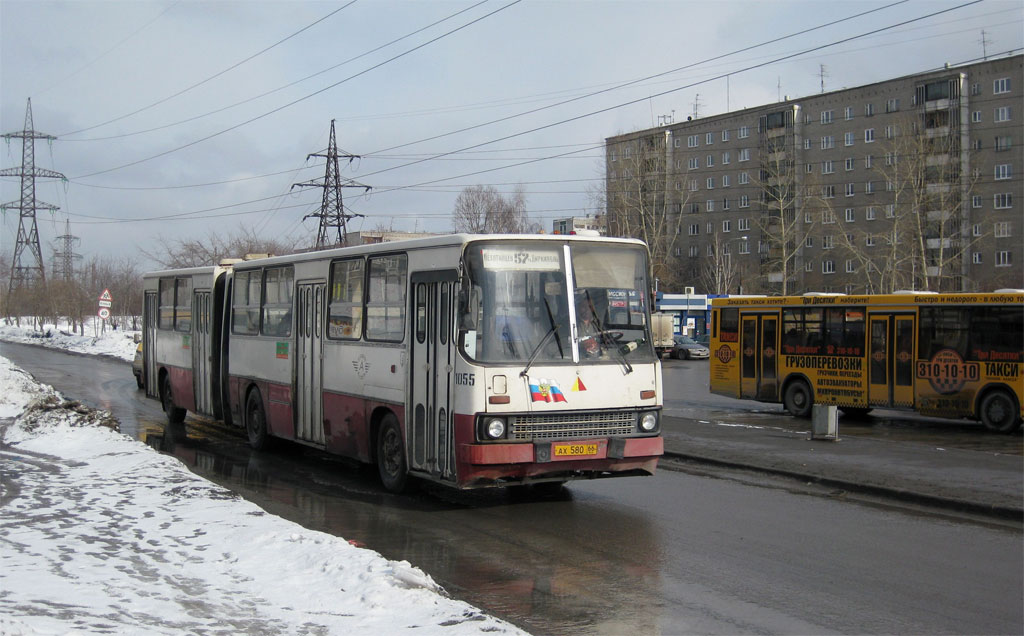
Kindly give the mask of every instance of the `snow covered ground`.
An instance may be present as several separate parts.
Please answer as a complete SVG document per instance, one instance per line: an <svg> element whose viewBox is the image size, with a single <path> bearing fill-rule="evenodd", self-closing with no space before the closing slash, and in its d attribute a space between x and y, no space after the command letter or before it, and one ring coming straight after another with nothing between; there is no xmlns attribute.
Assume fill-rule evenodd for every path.
<svg viewBox="0 0 1024 636"><path fill-rule="evenodd" d="M101 321L95 317L86 322L83 335L73 334L67 323L56 325L49 324L41 331L31 329L24 320L21 327L0 323L0 340L37 345L79 353L108 356L131 361L134 356L136 345L134 338L138 331L114 330L110 328L101 329Z"/></svg>
<svg viewBox="0 0 1024 636"><path fill-rule="evenodd" d="M429 576L406 561L395 562L334 536L310 530L269 514L229 491L189 472L180 462L116 431L116 421L108 414L71 403L0 356L0 634L130 633L263 634L419 633L424 634L523 634L519 629L445 595ZM106 336L68 343L78 351L132 358L131 334L110 331ZM23 337L7 328L0 335L5 341Z"/></svg>

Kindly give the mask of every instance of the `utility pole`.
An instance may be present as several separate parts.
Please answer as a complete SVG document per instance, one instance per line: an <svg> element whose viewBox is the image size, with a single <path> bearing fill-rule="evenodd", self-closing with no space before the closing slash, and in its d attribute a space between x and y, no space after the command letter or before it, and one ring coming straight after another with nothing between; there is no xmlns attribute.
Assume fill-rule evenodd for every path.
<svg viewBox="0 0 1024 636"><path fill-rule="evenodd" d="M363 216L358 214L345 214L341 188L346 187L360 187L369 192L371 187L349 180L345 183L341 182L338 164L339 157L335 135L335 120L331 119L329 144L326 154L314 153L308 155L307 160L311 157L324 157L326 161L326 172L322 183L316 180L302 183L296 183L291 187L318 187L323 189L322 205L319 212L305 216L303 220L310 218L319 218L320 222L315 247L316 251L332 247L347 245L347 219ZM350 162L359 156L345 154L340 156L348 158ZM334 240L330 238L331 233L335 235Z"/></svg>
<svg viewBox="0 0 1024 636"><path fill-rule="evenodd" d="M74 253L74 246L81 240L77 237L70 234L70 221L66 220L65 234L56 238L62 242L63 250L54 252L54 276L64 281L71 281L73 278L74 266L74 261L83 257L79 254Z"/></svg>
<svg viewBox="0 0 1024 636"><path fill-rule="evenodd" d="M59 209L57 206L41 202L36 200L35 181L36 177L67 179L63 174L34 166L34 143L35 139L56 140L55 136L34 131L30 97L27 103L24 131L2 134L3 139L21 138L23 142L21 167L0 170L0 176L19 176L21 180L21 197L19 201L0 204L0 210L16 209L20 211L19 227L12 262L8 292L9 296L14 290L33 285L37 282L45 283L45 272L39 240L36 211L42 209L53 211ZM26 247L35 259L29 264L24 264L22 259Z"/></svg>
<svg viewBox="0 0 1024 636"><path fill-rule="evenodd" d="M819 64L819 69L820 83L821 93L825 93L825 79L829 76L827 71L827 67L823 64Z"/></svg>

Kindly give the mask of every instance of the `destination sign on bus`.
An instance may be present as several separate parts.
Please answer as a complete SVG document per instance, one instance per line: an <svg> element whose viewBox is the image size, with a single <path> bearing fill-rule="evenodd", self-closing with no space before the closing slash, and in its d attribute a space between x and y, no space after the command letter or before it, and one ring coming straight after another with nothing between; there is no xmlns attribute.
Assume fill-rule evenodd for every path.
<svg viewBox="0 0 1024 636"><path fill-rule="evenodd" d="M481 252L484 268L492 270L519 271L558 271L560 267L560 252L555 249L541 249L530 247L513 248L509 247L484 247Z"/></svg>

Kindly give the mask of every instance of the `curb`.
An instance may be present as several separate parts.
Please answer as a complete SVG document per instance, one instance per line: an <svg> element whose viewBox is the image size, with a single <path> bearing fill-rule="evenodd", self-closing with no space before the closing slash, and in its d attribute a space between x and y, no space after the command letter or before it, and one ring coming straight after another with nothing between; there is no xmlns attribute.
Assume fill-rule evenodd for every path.
<svg viewBox="0 0 1024 636"><path fill-rule="evenodd" d="M867 485L789 470L765 467L752 464L666 450L662 453L664 458L736 469L744 469L817 484L824 486L948 510L985 516L1024 524L1024 509L997 505L988 506L969 501L946 498L898 489Z"/></svg>

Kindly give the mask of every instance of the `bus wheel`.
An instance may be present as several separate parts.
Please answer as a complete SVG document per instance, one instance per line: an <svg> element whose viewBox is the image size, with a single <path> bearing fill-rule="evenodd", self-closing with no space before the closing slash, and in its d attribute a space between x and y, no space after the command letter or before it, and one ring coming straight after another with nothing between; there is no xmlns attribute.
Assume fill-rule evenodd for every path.
<svg viewBox="0 0 1024 636"><path fill-rule="evenodd" d="M810 388L804 380L795 380L788 385L785 391L784 398L784 406L791 414L797 417L806 418L810 416L813 402L813 397Z"/></svg>
<svg viewBox="0 0 1024 636"><path fill-rule="evenodd" d="M1016 430L1021 424L1016 401L1008 392L1001 390L989 392L983 399L979 408L979 418L987 429L995 432L1010 433Z"/></svg>
<svg viewBox="0 0 1024 636"><path fill-rule="evenodd" d="M184 421L186 413L186 409L174 406L174 404L169 375L165 375L163 381L161 396L162 406L170 424L179 424Z"/></svg>
<svg viewBox="0 0 1024 636"><path fill-rule="evenodd" d="M377 439L377 460L378 470L382 483L388 491L398 493L404 491L407 483L407 470L400 427L394 414L389 413L382 419Z"/></svg>
<svg viewBox="0 0 1024 636"><path fill-rule="evenodd" d="M255 450L262 450L266 448L268 444L268 437L265 413L259 391L254 388L249 394L246 401L245 419L244 419L250 447Z"/></svg>

